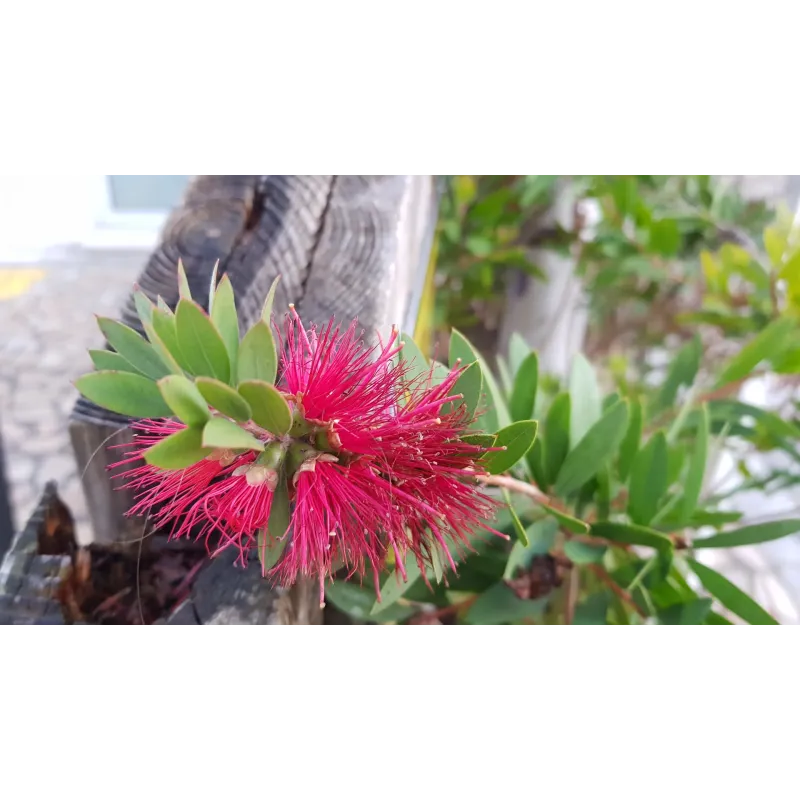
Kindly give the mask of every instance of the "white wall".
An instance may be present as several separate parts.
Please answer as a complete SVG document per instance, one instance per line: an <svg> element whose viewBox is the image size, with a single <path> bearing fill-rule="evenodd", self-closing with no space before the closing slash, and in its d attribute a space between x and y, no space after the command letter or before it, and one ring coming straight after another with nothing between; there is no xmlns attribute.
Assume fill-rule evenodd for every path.
<svg viewBox="0 0 800 800"><path fill-rule="evenodd" d="M98 198L98 186L101 192L103 176L0 176L0 261L33 262L43 257L49 248L81 241L86 238L94 223Z"/></svg>
<svg viewBox="0 0 800 800"><path fill-rule="evenodd" d="M71 245L82 245L88 247L153 248L165 215L118 215L116 220L109 210L105 175L49 176L24 175L20 176L0 175L0 263L27 264L42 260L59 248Z"/></svg>

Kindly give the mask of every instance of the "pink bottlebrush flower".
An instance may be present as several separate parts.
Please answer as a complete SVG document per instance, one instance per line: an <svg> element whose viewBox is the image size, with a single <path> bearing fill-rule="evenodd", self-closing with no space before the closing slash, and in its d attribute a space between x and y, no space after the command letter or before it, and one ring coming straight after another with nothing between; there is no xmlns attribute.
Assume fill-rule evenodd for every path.
<svg viewBox="0 0 800 800"><path fill-rule="evenodd" d="M365 343L355 321L343 330L331 322L322 329L305 329L292 307L283 332L280 389L292 407L295 423L289 435L277 438L250 423L246 427L266 444L265 453L218 451L188 469L169 471L145 465L130 469L121 476L137 494L131 514L149 514L175 538L194 532L213 541L213 556L231 545L243 564L269 520L278 481L285 481L292 510L282 558L267 574L287 586L301 577L318 577L322 601L325 579L344 566L350 577L372 575L377 590L388 552L393 552L399 573L405 577L405 559L412 554L423 573L434 560L436 551L455 569L451 548L462 552L477 527L496 533L486 523L498 505L484 494L475 478L482 470L478 459L487 451L462 441L474 419L453 389L463 370L454 368L440 384L433 385L433 371L410 379L408 365L399 359L396 329L387 342L372 348ZM140 460L145 450L184 425L168 420L146 420L135 424L136 441L121 465Z"/></svg>
<svg viewBox="0 0 800 800"><path fill-rule="evenodd" d="M215 530L220 530L215 517L210 513L208 503L210 490L215 480L223 475L233 474L254 460L254 452L237 455L231 450L218 450L190 467L180 470L166 470L141 462L145 451L169 435L185 429L185 424L174 420L162 419L158 420L141 420L132 424L134 439L132 445L119 445L129 450L123 459L111 465L110 469L133 463L140 464L115 476L122 481L122 487L134 492L136 503L127 511L127 516L148 516L156 526L169 529L171 539L187 536L196 528L198 538L204 537L208 539ZM216 548L217 553L225 544L236 544L235 540L226 531L223 545ZM231 485L227 481L221 485Z"/></svg>
<svg viewBox="0 0 800 800"><path fill-rule="evenodd" d="M480 469L476 462L485 450L461 441L473 419L451 390L463 371L455 368L439 386L431 385L432 372L415 381L407 379L407 366L395 360L397 331L380 347L368 348L357 334L356 322L342 332L330 323L319 336L314 328L307 332L294 312L287 321L282 390L294 397L305 419L322 426L320 441L337 455L338 464L323 463L296 478L295 508L291 524L291 544L274 573L288 584L301 575L317 575L322 583L337 562L346 565L352 574L374 573L376 587L387 549L391 547L402 575L407 552L413 553L423 573L436 547L455 569L448 542L459 548L467 544L469 535L477 526L491 531L485 523L497 506L479 488L474 477Z"/></svg>

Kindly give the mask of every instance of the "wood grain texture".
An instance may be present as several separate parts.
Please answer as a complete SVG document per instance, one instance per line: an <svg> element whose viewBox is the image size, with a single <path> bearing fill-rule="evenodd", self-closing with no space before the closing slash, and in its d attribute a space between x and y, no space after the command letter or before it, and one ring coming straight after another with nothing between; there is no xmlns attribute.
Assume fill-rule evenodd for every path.
<svg viewBox="0 0 800 800"><path fill-rule="evenodd" d="M357 317L367 331L387 323L403 324L414 295L415 273L427 264L431 215L436 216L430 176L200 176L191 181L181 206L170 215L157 246L139 277L138 286L154 301L160 294L171 308L178 302L177 262L182 259L193 295L205 306L213 265L219 260L219 273L229 275L236 296L242 332L258 318L267 292L275 277L281 275L275 299L276 316L293 301L306 323L324 324L332 317L346 323ZM105 437L128 424L129 419L105 411L80 398L74 410L70 430L80 470L88 467L84 484L97 540L111 542L117 530L125 532L122 514L132 501L124 492L114 491L105 474L106 460L95 452ZM280 592L277 616L281 624L309 624L321 622L316 583L302 582L288 592ZM121 321L141 331L131 295L120 314ZM411 213L423 197L429 205L422 213Z"/></svg>

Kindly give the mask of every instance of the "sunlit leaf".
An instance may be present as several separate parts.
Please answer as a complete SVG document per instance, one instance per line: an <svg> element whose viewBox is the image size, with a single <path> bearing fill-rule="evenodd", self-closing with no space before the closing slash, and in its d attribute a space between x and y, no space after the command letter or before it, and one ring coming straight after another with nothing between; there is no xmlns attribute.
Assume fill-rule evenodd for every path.
<svg viewBox="0 0 800 800"><path fill-rule="evenodd" d="M152 466L170 470L179 470L193 465L212 453L214 449L202 447L202 429L189 427L169 435L144 452L144 460Z"/></svg>
<svg viewBox="0 0 800 800"><path fill-rule="evenodd" d="M692 559L688 559L688 563L692 570L697 576L705 589L725 607L746 622L753 625L780 624L754 600L726 578L714 570Z"/></svg>
<svg viewBox="0 0 800 800"><path fill-rule="evenodd" d="M615 456L626 431L628 423L628 407L626 401L622 401L605 413L588 431L578 444L570 451L559 473L555 488L556 494L562 497L568 496L579 489Z"/></svg>
<svg viewBox="0 0 800 800"><path fill-rule="evenodd" d="M138 418L153 418L170 417L172 412L162 396L155 382L143 376L127 372L109 371L99 371L82 376L75 381L75 386L84 397L101 407L122 415Z"/></svg>

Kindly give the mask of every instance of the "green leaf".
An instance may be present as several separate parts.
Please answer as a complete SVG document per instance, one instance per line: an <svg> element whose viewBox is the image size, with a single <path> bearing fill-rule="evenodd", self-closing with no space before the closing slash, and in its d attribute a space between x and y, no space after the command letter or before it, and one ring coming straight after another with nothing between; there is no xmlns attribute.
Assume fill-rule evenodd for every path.
<svg viewBox="0 0 800 800"><path fill-rule="evenodd" d="M668 371L667 376L657 396L655 406L652 410L653 413L662 411L673 406L676 401L680 386L692 386L700 366L702 355L702 346L699 336L695 335L693 339L682 347L675 356Z"/></svg>
<svg viewBox="0 0 800 800"><path fill-rule="evenodd" d="M342 612L355 620L382 623L400 622L416 613L416 607L411 605L395 605L389 608L384 612L369 616L376 599L375 592L366 587L358 585L350 581L340 580L334 583L327 583L325 589L325 599Z"/></svg>
<svg viewBox="0 0 800 800"><path fill-rule="evenodd" d="M510 410L511 416L514 421L530 420L533 415L538 383L539 364L536 352L531 352L525 359L516 373L510 404Z"/></svg>
<svg viewBox="0 0 800 800"><path fill-rule="evenodd" d="M178 342L174 313L158 308L153 312L152 324L152 328L160 343L180 367L187 372L191 372L188 361L184 357Z"/></svg>
<svg viewBox="0 0 800 800"><path fill-rule="evenodd" d="M637 399L633 399L630 405L630 421L624 438L620 447L618 466L618 473L621 480L626 481L635 457L639 449L643 427L643 416L641 402Z"/></svg>
<svg viewBox="0 0 800 800"><path fill-rule="evenodd" d="M440 385L448 376L450 371L446 366L436 361L432 361L431 364L432 369L431 372L430 384L432 387Z"/></svg>
<svg viewBox="0 0 800 800"><path fill-rule="evenodd" d="M525 456L535 440L538 423L529 420L513 423L498 432L495 444L496 447L506 447L504 451L493 452L486 455L483 462L486 469L490 474L497 474L508 471L521 459Z"/></svg>
<svg viewBox="0 0 800 800"><path fill-rule="evenodd" d="M224 382L228 382L230 375L230 363L223 340L209 317L198 305L182 298L178 304L175 317L177 340L182 355L189 366L189 371L195 375L215 378Z"/></svg>
<svg viewBox="0 0 800 800"><path fill-rule="evenodd" d="M553 548L558 530L558 527L554 519L545 518L534 523L526 529L526 538L529 544L524 544L522 540L515 541L508 558L504 573L504 580L512 580L519 569L527 569L534 557L538 555L543 555L547 553Z"/></svg>
<svg viewBox="0 0 800 800"><path fill-rule="evenodd" d="M273 308L275 294L277 286L280 280L280 275L278 275L272 283L266 297L262 312L262 320L268 324L270 324Z"/></svg>
<svg viewBox="0 0 800 800"><path fill-rule="evenodd" d="M712 600L708 598L697 598L686 602L673 605L659 611L658 616L659 624L666 625L700 625L704 623L711 609Z"/></svg>
<svg viewBox="0 0 800 800"><path fill-rule="evenodd" d="M522 544L527 546L529 542L527 537L527 533L513 505L513 500L509 491L507 488L502 488L502 494L514 528L518 539Z"/></svg>
<svg viewBox="0 0 800 800"><path fill-rule="evenodd" d="M270 384L274 383L277 372L277 356L273 334L268 324L261 319L247 331L239 347L237 380L241 383L247 381L261 381Z"/></svg>
<svg viewBox="0 0 800 800"><path fill-rule="evenodd" d="M532 351L531 348L520 334L515 332L511 335L509 343L509 363L513 377L516 376L522 364Z"/></svg>
<svg viewBox="0 0 800 800"><path fill-rule="evenodd" d="M461 440L467 444L477 446L486 449L494 446L496 438L494 434L469 434L461 437Z"/></svg>
<svg viewBox="0 0 800 800"><path fill-rule="evenodd" d="M108 342L121 356L140 372L150 378L157 379L169 374L169 370L153 347L132 329L110 318L97 317L97 322Z"/></svg>
<svg viewBox="0 0 800 800"><path fill-rule="evenodd" d="M292 418L291 411L286 401L279 391L272 385L263 381L251 380L239 384L238 391L250 406L252 419L262 428L277 436L282 436L288 433L292 424Z"/></svg>
<svg viewBox="0 0 800 800"><path fill-rule="evenodd" d="M514 592L503 582L497 584L479 596L469 609L465 618L466 624L479 625L494 625L518 622L531 618L539 618L547 603L547 597L536 600L523 600L517 597Z"/></svg>
<svg viewBox="0 0 800 800"><path fill-rule="evenodd" d="M162 469L177 470L189 467L197 463L213 453L213 448L202 447L202 429L189 427L171 434L144 452L144 459L146 463Z"/></svg>
<svg viewBox="0 0 800 800"><path fill-rule="evenodd" d="M710 625L730 625L732 624L729 620L715 612L712 611L708 613L706 619L705 624Z"/></svg>
<svg viewBox="0 0 800 800"><path fill-rule="evenodd" d="M607 550L605 546L593 546L581 541L573 540L569 540L564 545L564 555L576 565L596 564L601 562Z"/></svg>
<svg viewBox="0 0 800 800"><path fill-rule="evenodd" d="M178 280L179 294L180 298L191 301L192 297L185 269L181 259L179 259L177 267L178 275Z"/></svg>
<svg viewBox="0 0 800 800"><path fill-rule="evenodd" d="M257 543L259 560L262 566L262 571L264 575L277 564L283 553L287 544L288 538L287 532L290 524L290 504L286 479L283 475L275 490L267 526L258 531Z"/></svg>
<svg viewBox="0 0 800 800"><path fill-rule="evenodd" d="M374 616L380 612L384 611L397 602L413 585L420 578L421 572L415 559L411 558L405 566L407 580L403 581L401 575L396 569L389 575L381 588L381 599L376 601L372 608L370 616Z"/></svg>
<svg viewBox="0 0 800 800"><path fill-rule="evenodd" d="M765 249L773 266L777 269L781 267L788 244L788 235L775 226L770 226L764 230L763 237Z"/></svg>
<svg viewBox="0 0 800 800"><path fill-rule="evenodd" d="M570 429L570 443L573 450L584 436L601 417L602 411L602 399L595 371L591 365L582 354L576 354L573 361L569 383L569 393L571 400Z"/></svg>
<svg viewBox="0 0 800 800"><path fill-rule="evenodd" d="M704 538L694 540L691 546L695 549L723 548L754 545L776 540L800 532L800 519L786 519L747 526L734 531L720 533Z"/></svg>
<svg viewBox="0 0 800 800"><path fill-rule="evenodd" d="M503 357L497 354L496 359L497 369L501 387L505 397L510 397L513 391L513 380L507 363Z"/></svg>
<svg viewBox="0 0 800 800"><path fill-rule="evenodd" d="M707 404L702 404L700 411L700 419L697 429L694 444L694 449L690 459L688 471L683 486L682 498L679 507L679 525L688 523L698 504L702 490L706 467L708 448L709 426L709 414Z"/></svg>
<svg viewBox="0 0 800 800"><path fill-rule="evenodd" d="M545 451L542 437L537 436L536 440L526 456L527 463L531 473L538 487L543 491L547 491L549 484L546 473L544 464L545 458Z"/></svg>
<svg viewBox="0 0 800 800"><path fill-rule="evenodd" d="M569 452L571 404L570 394L562 393L554 399L546 415L543 434L544 454L544 473L546 477L547 487L555 482Z"/></svg>
<svg viewBox="0 0 800 800"><path fill-rule="evenodd" d="M659 254L668 257L675 256L679 249L681 242L681 237L677 222L673 219L661 219L652 221L649 233L649 245L650 249Z"/></svg>
<svg viewBox="0 0 800 800"><path fill-rule="evenodd" d="M251 419L252 413L250 406L247 402L236 390L216 379L200 377L196 379L195 383L198 390L207 403L222 414L239 422L246 422Z"/></svg>
<svg viewBox="0 0 800 800"><path fill-rule="evenodd" d="M763 361L778 357L792 341L796 326L795 320L789 317L780 317L773 321L741 349L739 353L730 360L718 379L717 386L721 386L745 378Z"/></svg>
<svg viewBox="0 0 800 800"><path fill-rule="evenodd" d="M221 279L216 289L213 305L211 307L211 321L219 332L227 352L230 365L230 381L234 386L237 378L239 341L239 325L233 289L227 273Z"/></svg>
<svg viewBox="0 0 800 800"><path fill-rule="evenodd" d="M555 488L557 495L565 497L577 491L614 457L627 429L628 421L628 404L624 400L608 410L589 430L577 445L569 453L559 473Z"/></svg>
<svg viewBox="0 0 800 800"><path fill-rule="evenodd" d="M482 393L482 377L480 364L474 362L462 373L454 385L451 394L462 394L463 398L462 402L466 407L470 416L474 413L480 401ZM453 408L454 404L446 403L441 412L445 415L449 410Z"/></svg>
<svg viewBox="0 0 800 800"><path fill-rule="evenodd" d="M244 449L258 451L264 451L264 444L251 434L242 429L239 425L223 417L213 417L203 428L202 444L206 447L229 449Z"/></svg>
<svg viewBox="0 0 800 800"><path fill-rule="evenodd" d="M211 416L207 403L192 381L181 375L171 375L161 379L158 383L159 390L172 411L181 421L190 426L202 427Z"/></svg>
<svg viewBox="0 0 800 800"><path fill-rule="evenodd" d="M154 306L150 300L138 287L134 292L133 298L135 307L139 318L143 325L148 325L151 323Z"/></svg>
<svg viewBox="0 0 800 800"><path fill-rule="evenodd" d="M88 350L89 354L96 369L101 371L106 370L128 372L141 375L142 373L117 353L107 350Z"/></svg>
<svg viewBox="0 0 800 800"><path fill-rule="evenodd" d="M151 317L151 321L144 324L144 330L154 350L159 356L167 367L170 373L180 375L184 375L184 370L156 332ZM155 309L153 313L158 312Z"/></svg>
<svg viewBox="0 0 800 800"><path fill-rule="evenodd" d="M576 534L586 534L590 528L589 524L584 522L553 507L542 503L541 507L546 513L556 519L566 530Z"/></svg>
<svg viewBox="0 0 800 800"><path fill-rule="evenodd" d="M407 377L409 381L413 381L429 373L430 367L428 360L419 348L413 339L409 334L403 333L400 338L403 345L400 356L407 366Z"/></svg>
<svg viewBox="0 0 800 800"><path fill-rule="evenodd" d="M207 308L210 316L212 314L215 295L215 290L217 286L218 274L220 260L217 258L213 269L209 287L208 302Z"/></svg>
<svg viewBox="0 0 800 800"><path fill-rule="evenodd" d="M155 382L146 377L131 373L115 371L101 371L85 375L76 380L74 384L80 393L96 405L122 415L138 418L153 418L170 417L172 413L162 396Z"/></svg>
<svg viewBox="0 0 800 800"><path fill-rule="evenodd" d="M449 360L451 369L459 358L463 366L477 361L480 363L484 382L488 393L486 413L479 422L482 428L491 433L496 432L499 428L508 426L511 421L510 414L503 399L502 393L485 361L478 352L458 330L453 329L450 337Z"/></svg>
<svg viewBox="0 0 800 800"><path fill-rule="evenodd" d="M572 625L605 625L607 622L607 618L610 600L609 592L603 591L589 596L576 607Z"/></svg>
<svg viewBox="0 0 800 800"><path fill-rule="evenodd" d="M622 544L651 547L661 552L666 553L673 550L672 542L668 537L651 529L634 525L610 522L599 522L592 525L590 530L591 535Z"/></svg>
<svg viewBox="0 0 800 800"><path fill-rule="evenodd" d="M635 457L631 473L627 511L633 522L642 525L647 525L655 516L661 500L667 489L668 465L668 453L665 433L659 429Z"/></svg>
<svg viewBox="0 0 800 800"><path fill-rule="evenodd" d="M714 570L692 559L687 559L687 563L698 578L705 589L725 607L746 622L753 625L780 624L756 602L734 584Z"/></svg>

